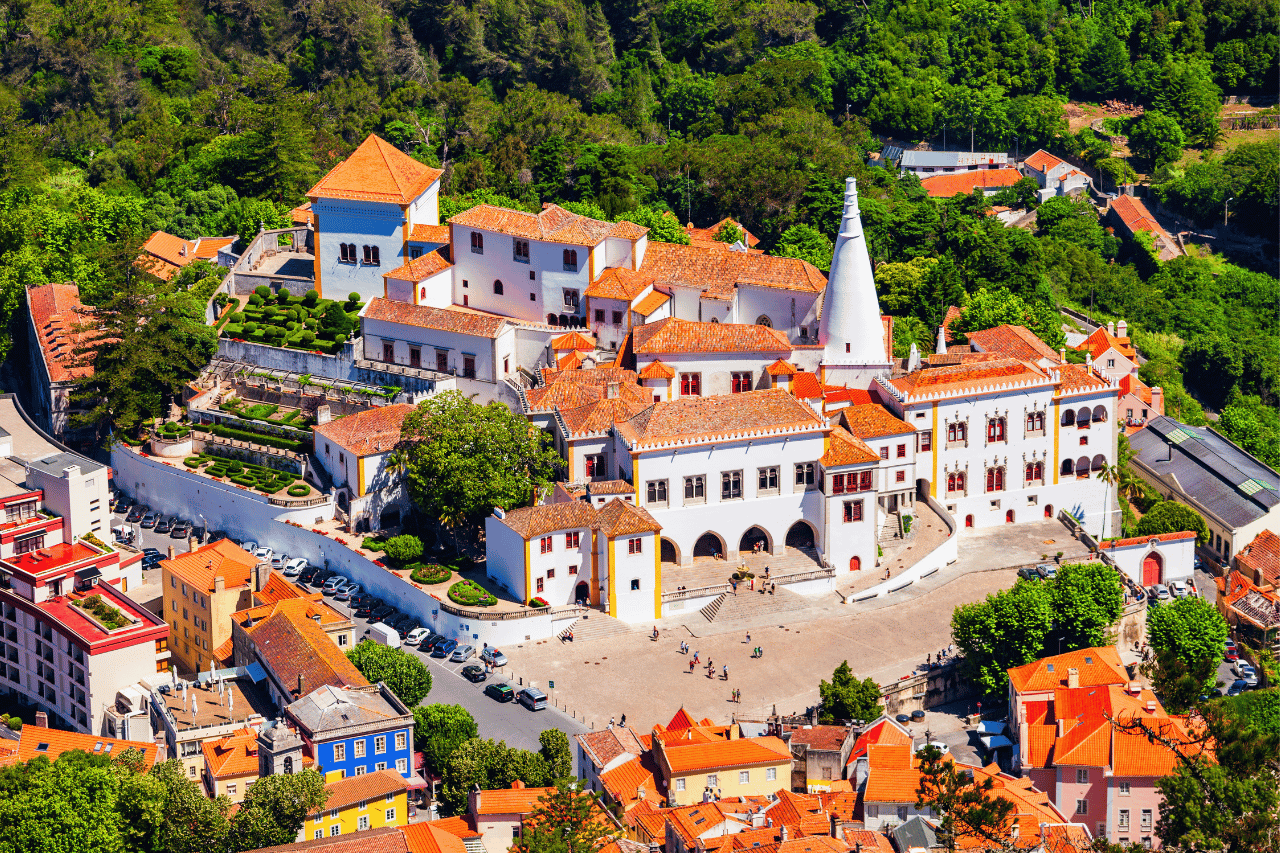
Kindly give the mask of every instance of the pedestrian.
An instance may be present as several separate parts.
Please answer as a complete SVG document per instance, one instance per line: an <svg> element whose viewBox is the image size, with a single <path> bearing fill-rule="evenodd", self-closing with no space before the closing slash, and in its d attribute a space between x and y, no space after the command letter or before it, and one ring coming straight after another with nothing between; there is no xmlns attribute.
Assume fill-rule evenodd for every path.
<svg viewBox="0 0 1280 853"><path fill-rule="evenodd" d="M954 645L953 643L948 645L948 656L950 656L954 651Z"/></svg>
<svg viewBox="0 0 1280 853"><path fill-rule="evenodd" d="M625 728L626 726L626 717L625 713L621 715L620 722L621 727Z"/></svg>
<svg viewBox="0 0 1280 853"><path fill-rule="evenodd" d="M891 575L890 573L890 569L886 566L885 573L885 579L889 579Z"/></svg>
<svg viewBox="0 0 1280 853"><path fill-rule="evenodd" d="M659 635L658 629L655 624L652 635L653 639L657 639Z"/></svg>
<svg viewBox="0 0 1280 853"><path fill-rule="evenodd" d="M692 673L696 665L696 660L689 660L689 672Z"/></svg>
<svg viewBox="0 0 1280 853"><path fill-rule="evenodd" d="M610 720L609 727L611 730L615 724L615 719L612 715Z"/></svg>
<svg viewBox="0 0 1280 853"><path fill-rule="evenodd" d="M723 676L724 680L728 681L728 674L727 665L723 665Z"/></svg>
<svg viewBox="0 0 1280 853"><path fill-rule="evenodd" d="M699 652L695 650L693 659L692 663L696 665L699 661Z"/></svg>
<svg viewBox="0 0 1280 853"><path fill-rule="evenodd" d="M745 642L749 644L751 641L751 637L749 631L746 634L746 638Z"/></svg>
<svg viewBox="0 0 1280 853"><path fill-rule="evenodd" d="M927 654L926 657L926 664L929 664L931 661L932 654Z"/></svg>

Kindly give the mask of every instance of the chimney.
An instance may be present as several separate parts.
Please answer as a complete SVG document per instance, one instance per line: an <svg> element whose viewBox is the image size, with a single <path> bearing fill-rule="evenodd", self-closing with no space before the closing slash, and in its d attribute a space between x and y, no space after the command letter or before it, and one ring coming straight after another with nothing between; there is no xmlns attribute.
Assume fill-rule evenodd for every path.
<svg viewBox="0 0 1280 853"><path fill-rule="evenodd" d="M326 404L317 407L315 414L316 424L319 425L327 423L332 420L331 411L329 406Z"/></svg>
<svg viewBox="0 0 1280 853"><path fill-rule="evenodd" d="M1137 682L1130 682L1128 686L1130 694L1134 696L1140 695L1141 691L1141 685Z"/></svg>
<svg viewBox="0 0 1280 853"><path fill-rule="evenodd" d="M1107 325L1107 329L1109 334L1114 337L1116 334L1116 326L1114 321L1109 321Z"/></svg>
<svg viewBox="0 0 1280 853"><path fill-rule="evenodd" d="M167 746L165 734L162 732L155 735L154 741L156 746L156 764L163 763L167 757Z"/></svg>
<svg viewBox="0 0 1280 853"><path fill-rule="evenodd" d="M1164 412L1164 399L1162 386L1155 386L1150 388L1152 399L1152 410L1150 413L1151 416L1162 415Z"/></svg>
<svg viewBox="0 0 1280 853"><path fill-rule="evenodd" d="M646 799L646 790L645 785L641 784L637 786L636 797L638 801L642 801Z"/></svg>
<svg viewBox="0 0 1280 853"><path fill-rule="evenodd" d="M1079 687L1079 673L1078 669L1073 667L1068 669L1068 675L1067 684L1068 688L1074 689Z"/></svg>
<svg viewBox="0 0 1280 853"><path fill-rule="evenodd" d="M469 793L468 798L468 809L471 815L477 815L481 806L482 793L477 783Z"/></svg>
<svg viewBox="0 0 1280 853"><path fill-rule="evenodd" d="M35 714L34 726L41 728L48 728L48 716L46 712L42 711L37 711Z"/></svg>
<svg viewBox="0 0 1280 853"><path fill-rule="evenodd" d="M214 593L216 594L225 591L225 579L223 576L219 575L214 578Z"/></svg>
<svg viewBox="0 0 1280 853"><path fill-rule="evenodd" d="M764 827L766 819L762 809L758 809L751 814L751 825L753 829L759 829Z"/></svg>
<svg viewBox="0 0 1280 853"><path fill-rule="evenodd" d="M843 840L843 828L839 822L837 815L834 813L829 813L829 830L831 838L838 840Z"/></svg>
<svg viewBox="0 0 1280 853"><path fill-rule="evenodd" d="M1060 362L1065 363L1067 359L1066 358L1066 351L1065 347L1061 347L1059 351Z"/></svg>
<svg viewBox="0 0 1280 853"><path fill-rule="evenodd" d="M1117 325L1117 336L1123 338L1128 336L1128 326L1127 321L1121 319Z"/></svg>
<svg viewBox="0 0 1280 853"><path fill-rule="evenodd" d="M1061 739L1065 734L1065 721L1060 718L1056 722L1056 736Z"/></svg>
<svg viewBox="0 0 1280 853"><path fill-rule="evenodd" d="M172 560L175 556L175 548L171 543L167 549L168 559Z"/></svg>
<svg viewBox="0 0 1280 853"><path fill-rule="evenodd" d="M304 694L304 690L305 678L304 674L300 672L297 676L297 690L298 698L301 698Z"/></svg>
<svg viewBox="0 0 1280 853"><path fill-rule="evenodd" d="M79 465L69 465L63 469L62 473L63 479L71 479L78 476L81 472Z"/></svg>
<svg viewBox="0 0 1280 853"><path fill-rule="evenodd" d="M526 787L522 780L516 779L511 784L511 790L517 790L522 789Z"/></svg>
<svg viewBox="0 0 1280 853"><path fill-rule="evenodd" d="M789 836L787 827L785 824L780 827L779 835L779 839L782 843L788 841Z"/></svg>

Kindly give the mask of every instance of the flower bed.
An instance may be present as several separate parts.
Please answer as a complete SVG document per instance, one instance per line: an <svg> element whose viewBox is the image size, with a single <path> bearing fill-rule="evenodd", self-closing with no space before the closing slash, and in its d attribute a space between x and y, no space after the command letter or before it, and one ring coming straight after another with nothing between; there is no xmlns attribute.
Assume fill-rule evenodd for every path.
<svg viewBox="0 0 1280 853"><path fill-rule="evenodd" d="M410 565L410 577L412 581L425 585L433 585L445 582L452 576L452 572L448 567L435 564L423 564L419 563Z"/></svg>
<svg viewBox="0 0 1280 853"><path fill-rule="evenodd" d="M117 608L103 600L100 595L92 595L85 598L71 601L73 605L89 612L104 626L110 630L126 626L131 624L130 620Z"/></svg>
<svg viewBox="0 0 1280 853"><path fill-rule="evenodd" d="M457 604L465 606L489 607L497 605L497 599L490 593L478 584L470 580L460 580L449 588L448 593L450 600Z"/></svg>
<svg viewBox="0 0 1280 853"><path fill-rule="evenodd" d="M540 597L534 597L529 603L532 608L545 608L549 606L549 603L544 599Z"/></svg>

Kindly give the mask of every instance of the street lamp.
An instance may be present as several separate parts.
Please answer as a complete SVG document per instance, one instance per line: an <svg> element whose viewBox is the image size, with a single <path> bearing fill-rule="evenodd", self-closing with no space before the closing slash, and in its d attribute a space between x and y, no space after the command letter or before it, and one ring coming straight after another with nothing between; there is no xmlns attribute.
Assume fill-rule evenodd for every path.
<svg viewBox="0 0 1280 853"><path fill-rule="evenodd" d="M1235 199L1232 197L1230 197L1225 200L1224 205L1224 227L1228 224L1227 220L1228 216L1228 205Z"/></svg>

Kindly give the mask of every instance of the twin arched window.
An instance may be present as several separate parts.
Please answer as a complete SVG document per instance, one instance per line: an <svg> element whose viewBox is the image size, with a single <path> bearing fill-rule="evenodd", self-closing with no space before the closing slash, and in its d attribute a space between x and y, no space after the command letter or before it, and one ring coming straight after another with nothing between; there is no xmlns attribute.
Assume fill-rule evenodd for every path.
<svg viewBox="0 0 1280 853"><path fill-rule="evenodd" d="M1003 491L1005 487L1005 469L1002 467L989 467L986 472L986 491L989 492Z"/></svg>

